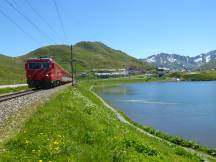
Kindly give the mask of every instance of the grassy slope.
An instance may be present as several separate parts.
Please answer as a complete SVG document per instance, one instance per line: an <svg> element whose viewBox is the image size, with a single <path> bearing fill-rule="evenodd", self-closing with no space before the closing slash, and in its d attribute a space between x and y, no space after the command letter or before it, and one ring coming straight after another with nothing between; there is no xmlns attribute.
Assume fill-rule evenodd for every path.
<svg viewBox="0 0 216 162"><path fill-rule="evenodd" d="M171 162L186 162L200 161L197 157L189 154L183 150L177 147L167 145L144 135L130 127L121 123L116 118L115 114L108 109L88 90L91 85L92 84L82 83L79 87L71 89L71 88L52 98L50 102L39 107L37 112L28 120L23 129L13 138L6 143L5 143L0 152L0 161L36 161L40 160L47 161L72 161L91 162L112 161L116 162L131 161L135 162L139 161L160 162L158 161Z"/></svg>
<svg viewBox="0 0 216 162"><path fill-rule="evenodd" d="M134 58L121 51L115 50L99 42L81 42L73 46L73 51L74 57L77 61L78 71L87 70L94 68L121 68L125 67L134 66L139 68L148 67L153 68L149 65L146 65ZM64 45L56 45L54 46L49 46L41 48L27 54L27 55L21 57L24 58L28 58L42 56L53 56L55 60L65 68L70 71L69 60L70 62L70 46Z"/></svg>
<svg viewBox="0 0 216 162"><path fill-rule="evenodd" d="M26 86L20 86L22 87L8 88L1 88L0 91L0 95L1 95L9 93L17 92L26 90L30 89Z"/></svg>
<svg viewBox="0 0 216 162"><path fill-rule="evenodd" d="M177 77L183 79L181 80L197 81L207 81L216 80L216 72L214 71L207 71L203 72L198 72L190 74L187 73L183 73L179 72L171 74L170 77Z"/></svg>
<svg viewBox="0 0 216 162"><path fill-rule="evenodd" d="M144 64L136 59L130 56L125 53L118 50L115 50L99 42L80 42L73 47L73 52L75 60L76 58L77 71L89 70L95 68L116 68L133 67L149 69L154 69L154 67L150 65ZM70 46L64 45L51 45L49 46L43 47L35 50L17 58L14 58L0 55L0 84L9 84L15 82L25 82L24 67L24 59L42 56L51 56L60 64L66 69L70 72Z"/></svg>
<svg viewBox="0 0 216 162"><path fill-rule="evenodd" d="M8 56L0 55L0 83L5 84L10 84L15 82L16 83L22 82L25 78L24 72L23 61L21 59L9 57Z"/></svg>

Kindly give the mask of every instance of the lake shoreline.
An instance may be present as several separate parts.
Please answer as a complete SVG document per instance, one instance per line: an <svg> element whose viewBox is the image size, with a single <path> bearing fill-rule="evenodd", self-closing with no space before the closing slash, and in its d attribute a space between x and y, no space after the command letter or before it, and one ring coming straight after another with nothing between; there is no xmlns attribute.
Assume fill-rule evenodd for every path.
<svg viewBox="0 0 216 162"><path fill-rule="evenodd" d="M158 80L155 78L153 79L150 80L152 81L140 80L139 81L135 80L133 82L132 78L130 81L126 80L122 80L118 82L112 80L100 81L96 85L94 84L93 88L90 90L92 91L106 103L116 111L122 115L126 120L128 122L134 126L147 132L159 138L180 146L192 149L198 151L206 153L211 156L216 157L216 150L215 148L211 148L204 146L201 145L186 139L180 138L182 137L173 136L163 132L151 127L140 124L134 121L128 117L125 113L114 107L109 104L106 100L96 93L94 89L108 86L112 86L121 84L130 83L137 83L156 82L175 82L171 80L166 78L165 80ZM190 81L185 81L188 82ZM192 81L195 82L197 81Z"/></svg>

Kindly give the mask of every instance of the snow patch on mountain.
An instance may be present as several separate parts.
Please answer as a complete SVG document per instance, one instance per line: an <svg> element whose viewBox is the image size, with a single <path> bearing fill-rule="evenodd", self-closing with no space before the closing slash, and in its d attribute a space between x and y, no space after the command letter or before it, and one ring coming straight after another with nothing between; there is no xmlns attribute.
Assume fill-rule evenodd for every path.
<svg viewBox="0 0 216 162"><path fill-rule="evenodd" d="M146 60L148 63L152 63L156 62L155 57L153 56L151 57Z"/></svg>
<svg viewBox="0 0 216 162"><path fill-rule="evenodd" d="M203 53L194 57L184 56L183 56L176 54L172 54L162 53L155 55L150 56L145 59L141 59L142 61L154 64L160 67L170 68L172 70L176 70L191 69L195 69L200 67L206 64L212 64L213 60L214 61L216 62L216 49L215 51L211 51L207 53ZM215 66L216 68L216 65Z"/></svg>
<svg viewBox="0 0 216 162"><path fill-rule="evenodd" d="M193 61L197 63L204 61L203 60L202 58L198 58Z"/></svg>
<svg viewBox="0 0 216 162"><path fill-rule="evenodd" d="M206 59L206 63L210 62L211 60L211 55L209 55L204 59Z"/></svg>
<svg viewBox="0 0 216 162"><path fill-rule="evenodd" d="M176 62L176 59L172 57L168 57L168 61L174 63L172 62Z"/></svg>

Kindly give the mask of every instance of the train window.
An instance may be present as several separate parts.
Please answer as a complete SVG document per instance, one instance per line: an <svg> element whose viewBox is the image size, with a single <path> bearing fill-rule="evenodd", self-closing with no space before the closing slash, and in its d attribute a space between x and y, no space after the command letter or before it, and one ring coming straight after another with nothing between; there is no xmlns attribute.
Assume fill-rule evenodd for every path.
<svg viewBox="0 0 216 162"><path fill-rule="evenodd" d="M41 63L31 62L33 63L29 63L29 69L40 69L41 67Z"/></svg>
<svg viewBox="0 0 216 162"><path fill-rule="evenodd" d="M49 69L49 63L42 63L42 68L47 69Z"/></svg>
<svg viewBox="0 0 216 162"><path fill-rule="evenodd" d="M46 63L33 62L31 63L29 63L29 69L49 69L49 63L44 62Z"/></svg>

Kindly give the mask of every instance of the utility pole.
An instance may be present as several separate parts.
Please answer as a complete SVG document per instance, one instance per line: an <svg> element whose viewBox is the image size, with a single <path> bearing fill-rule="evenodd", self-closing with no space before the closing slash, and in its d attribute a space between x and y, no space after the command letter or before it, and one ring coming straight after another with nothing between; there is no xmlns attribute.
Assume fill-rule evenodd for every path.
<svg viewBox="0 0 216 162"><path fill-rule="evenodd" d="M76 78L77 75L77 70L76 63L76 59L74 57L74 81L77 77ZM77 84L77 79L76 82Z"/></svg>
<svg viewBox="0 0 216 162"><path fill-rule="evenodd" d="M71 44L71 72L72 82L72 86L74 86L74 81L73 68L73 46Z"/></svg>

